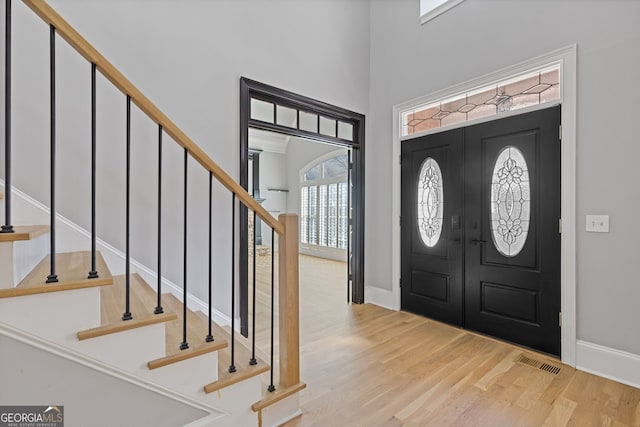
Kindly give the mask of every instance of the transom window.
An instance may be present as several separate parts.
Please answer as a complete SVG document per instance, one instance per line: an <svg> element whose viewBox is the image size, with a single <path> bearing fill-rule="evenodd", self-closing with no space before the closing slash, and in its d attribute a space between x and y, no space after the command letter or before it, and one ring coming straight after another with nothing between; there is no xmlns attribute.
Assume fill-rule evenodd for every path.
<svg viewBox="0 0 640 427"><path fill-rule="evenodd" d="M312 165L303 171L301 178L301 222L300 237L303 244L342 249L347 249L348 215L348 186L347 182L348 170L348 158L346 153L341 153Z"/></svg>
<svg viewBox="0 0 640 427"><path fill-rule="evenodd" d="M439 102L422 105L400 112L400 118L402 129L402 137L425 131L494 115L531 106L560 100L560 73L559 64L545 69L529 73L505 80L445 99Z"/></svg>

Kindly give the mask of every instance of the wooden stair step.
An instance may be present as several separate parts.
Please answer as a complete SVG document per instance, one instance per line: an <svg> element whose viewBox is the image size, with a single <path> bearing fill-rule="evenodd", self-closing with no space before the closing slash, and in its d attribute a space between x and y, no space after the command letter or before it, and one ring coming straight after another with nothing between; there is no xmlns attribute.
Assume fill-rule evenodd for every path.
<svg viewBox="0 0 640 427"><path fill-rule="evenodd" d="M251 351L246 347L236 337L235 348L235 362L236 372L232 373L227 372L231 362L231 348L227 347L218 353L218 380L204 386L205 393L210 393L221 389L255 376L268 372L271 367L266 362L256 355L257 365L250 365ZM226 340L230 341L230 334L222 327L211 321L212 327L212 333L216 338L221 337ZM208 321L207 316L200 312L196 314L207 323Z"/></svg>
<svg viewBox="0 0 640 427"><path fill-rule="evenodd" d="M179 318L176 314L171 312L155 315L153 311L155 307L155 293L138 274L132 274L130 281L130 309L133 319L126 321L122 320L125 304L126 277L122 274L113 278L114 285L101 289L101 326L78 332L77 335L79 340L83 340L151 325L171 321Z"/></svg>
<svg viewBox="0 0 640 427"><path fill-rule="evenodd" d="M49 232L50 228L49 225L31 225L27 226L14 226L14 233L0 233L0 243L5 242L10 242L31 240Z"/></svg>
<svg viewBox="0 0 640 427"><path fill-rule="evenodd" d="M56 270L59 282L46 284L46 279L50 271L50 256L46 256L20 283L17 287L13 288L0 290L0 298L12 297L85 288L110 285L114 282L111 274L100 252L96 252L96 266L100 277L92 279L86 277L91 268L91 252L87 251L56 254Z"/></svg>
<svg viewBox="0 0 640 427"><path fill-rule="evenodd" d="M142 317L138 317L130 320L117 322L78 332L77 336L79 340L84 340L98 337L151 325L175 320L177 316L171 313L162 313L164 314L152 315L147 315Z"/></svg>
<svg viewBox="0 0 640 427"><path fill-rule="evenodd" d="M163 294L163 305L172 311L177 313L178 320L167 325L167 348L166 350L167 356L176 356L189 350L180 350L180 345L183 339L183 303L172 294ZM224 348L228 345L228 341L219 335L212 329L212 334L215 340L209 344L206 340L208 333L208 323L189 309L187 309L187 342L191 348L210 347L215 343L222 346L216 350Z"/></svg>
<svg viewBox="0 0 640 427"><path fill-rule="evenodd" d="M274 404L306 388L306 383L300 383L283 389L278 389L272 393L268 393L263 399L253 404L251 408L255 412L261 411L265 408Z"/></svg>
<svg viewBox="0 0 640 427"><path fill-rule="evenodd" d="M195 347L180 351L171 355L148 362L148 368L152 370L158 368L171 364L216 351L218 351L228 346L228 342L221 340L217 340L210 342L206 342Z"/></svg>

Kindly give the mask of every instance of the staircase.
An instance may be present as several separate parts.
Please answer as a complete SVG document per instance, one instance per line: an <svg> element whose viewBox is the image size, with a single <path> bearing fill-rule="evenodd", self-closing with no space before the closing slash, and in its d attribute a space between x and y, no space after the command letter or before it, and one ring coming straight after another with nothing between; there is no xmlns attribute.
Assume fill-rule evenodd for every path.
<svg viewBox="0 0 640 427"><path fill-rule="evenodd" d="M27 6L49 26L51 38L51 154L50 206L43 206L12 186L11 123L11 0L6 0L6 114L4 190L0 190L0 311L0 400L3 404L64 405L68 425L102 425L277 426L300 414L297 392L305 388L299 377L298 251L297 216L287 214L275 219L57 13L43 0L24 0L15 6ZM184 223L171 226L184 229L184 278L182 289L168 285L160 270L160 242L157 270L142 266L131 258L129 226L129 152L127 156L127 200L126 247L124 251L108 246L95 231L95 181L92 185L92 228L88 231L61 216L56 210L55 175L55 38L64 40L92 65L94 92L96 72L101 74L126 96L128 114L132 103L158 125L160 158L163 145L176 143L184 151ZM273 319L271 348L256 348L255 335L245 338L236 333L237 282L228 283L231 295L229 324L217 323L213 317L211 276L207 314L188 302L195 299L188 291L187 244L187 166L190 158L209 174L209 204L211 208L211 184L214 178L232 194L234 233L236 207L245 206L278 234L278 285L278 312L271 315L278 316L279 364L274 366ZM159 168L158 207L162 193L162 162ZM111 270L120 270L123 262L125 274L111 274ZM95 417L108 407L109 417ZM130 119L128 115L127 144L129 150ZM211 263L211 227L209 231L209 259ZM173 141L162 142L162 134L168 135ZM91 123L95 130L95 101ZM93 181L97 161L93 155ZM159 243L163 227L158 226ZM35 219L48 221L29 223Z"/></svg>

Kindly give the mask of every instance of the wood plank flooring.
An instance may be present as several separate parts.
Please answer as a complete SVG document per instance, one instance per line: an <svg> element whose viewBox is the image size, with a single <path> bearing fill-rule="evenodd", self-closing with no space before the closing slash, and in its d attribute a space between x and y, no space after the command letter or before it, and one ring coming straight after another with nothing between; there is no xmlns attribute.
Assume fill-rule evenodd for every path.
<svg viewBox="0 0 640 427"><path fill-rule="evenodd" d="M314 426L413 426L627 426L640 427L640 390L573 369L554 359L511 345L405 312L395 312L369 304L351 306L346 303L345 264L301 255L300 262L301 294L301 377L308 387L300 393L302 416L287 423L287 427ZM269 258L258 256L256 333L258 346L268 352L269 328ZM561 367L560 372L556 375L518 361L521 355Z"/></svg>

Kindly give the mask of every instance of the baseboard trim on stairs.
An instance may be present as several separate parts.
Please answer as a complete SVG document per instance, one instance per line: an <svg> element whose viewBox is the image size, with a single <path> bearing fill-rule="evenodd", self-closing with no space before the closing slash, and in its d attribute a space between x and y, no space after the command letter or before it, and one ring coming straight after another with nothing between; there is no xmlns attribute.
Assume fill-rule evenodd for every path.
<svg viewBox="0 0 640 427"><path fill-rule="evenodd" d="M194 408L212 413L212 416L222 417L230 414L222 409L206 404L199 400L190 397L117 368L87 356L56 343L13 327L3 322L0 322L0 334L30 346L64 358L102 373L143 388Z"/></svg>
<svg viewBox="0 0 640 427"><path fill-rule="evenodd" d="M91 240L91 233L87 230L58 213L56 216L56 223L66 227L57 227L58 239L63 240L67 232L73 233L75 238L81 238L89 244ZM49 219L50 211L48 207L15 187L12 187L12 195L16 198L24 202L28 207L37 211L38 219L43 223L48 223ZM107 260L114 259L122 263L125 261L125 253L106 242L98 238L97 243L98 248L103 254ZM157 283L157 276L156 272L134 259L131 259L131 273L137 273L148 283ZM193 311L209 312L207 303L192 294L187 293L187 307ZM183 293L182 287L163 277L162 282L163 289L170 292L182 301ZM231 323L229 316L214 308L212 311L212 317L215 322L222 326L227 325ZM4 190L5 186L4 180L0 179L0 188ZM20 217L15 212L14 217ZM27 215L28 218L34 215ZM14 202L14 207L18 207ZM113 269L115 276L115 269Z"/></svg>

